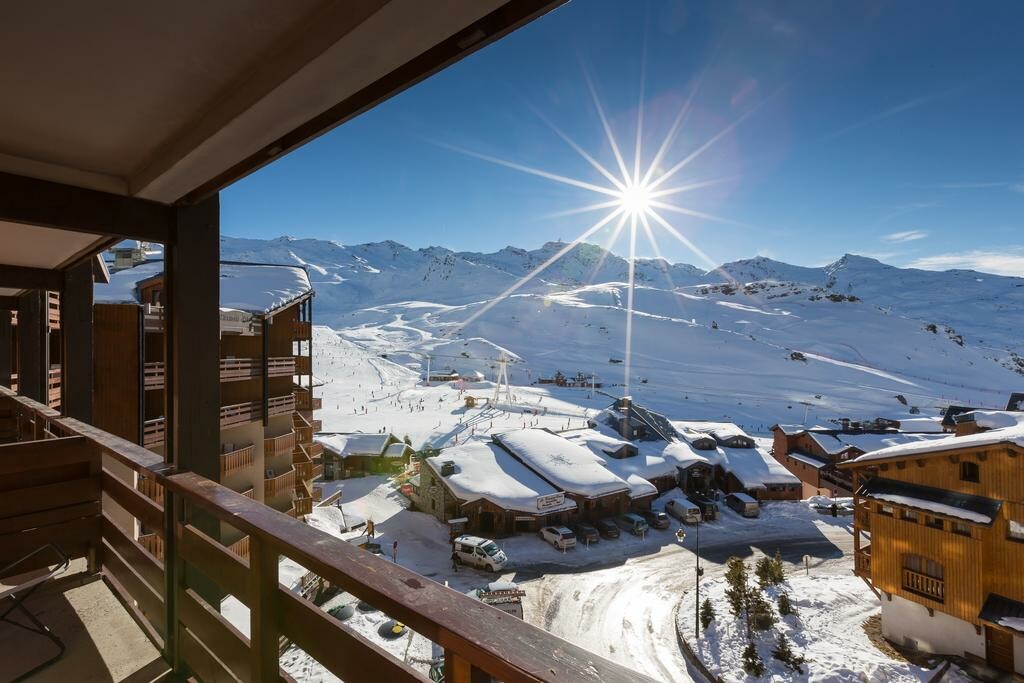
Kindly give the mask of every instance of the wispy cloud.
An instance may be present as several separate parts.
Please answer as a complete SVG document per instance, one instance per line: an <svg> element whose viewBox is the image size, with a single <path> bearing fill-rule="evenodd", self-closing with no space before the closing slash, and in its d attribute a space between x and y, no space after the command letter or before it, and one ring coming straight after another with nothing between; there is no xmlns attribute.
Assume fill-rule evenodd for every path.
<svg viewBox="0 0 1024 683"><path fill-rule="evenodd" d="M1009 190L1020 193L1024 193L1024 182L1020 182L1009 185Z"/></svg>
<svg viewBox="0 0 1024 683"><path fill-rule="evenodd" d="M925 231L915 230L890 233L881 237L881 239L886 242L895 243L900 243L913 241L923 239L929 234Z"/></svg>
<svg viewBox="0 0 1024 683"><path fill-rule="evenodd" d="M826 136L824 140L831 140L899 114L928 104L955 94L962 90L965 86L959 86L950 89L922 95L903 102L876 113L864 119L836 131Z"/></svg>
<svg viewBox="0 0 1024 683"><path fill-rule="evenodd" d="M967 269L1002 275L1019 276L1024 276L1024 247L1011 247L1003 250L975 250L959 253L938 254L919 258L909 263L909 267L931 270Z"/></svg>
<svg viewBox="0 0 1024 683"><path fill-rule="evenodd" d="M906 186L923 189L958 190L985 189L990 189L1005 188L1011 191L1018 192L1024 192L1024 181L1009 181L1005 180L997 181L983 180L981 181L957 181L923 184L909 184Z"/></svg>

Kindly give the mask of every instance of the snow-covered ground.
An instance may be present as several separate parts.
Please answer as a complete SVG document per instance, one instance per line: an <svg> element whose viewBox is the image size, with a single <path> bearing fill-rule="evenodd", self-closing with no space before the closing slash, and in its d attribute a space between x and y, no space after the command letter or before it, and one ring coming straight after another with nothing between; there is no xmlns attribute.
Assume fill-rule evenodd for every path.
<svg viewBox="0 0 1024 683"><path fill-rule="evenodd" d="M895 661L872 644L863 627L865 621L880 610L880 603L859 577L848 574L820 573L816 570L810 575L791 570L783 585L767 589L765 593L778 620L773 628L763 633L754 632L754 641L765 667L765 675L756 680L787 681L813 681L817 683L864 682L891 683L928 681L934 672L906 662ZM747 644L746 630L742 618L734 618L725 597L726 581L720 577L701 583L701 600L710 599L717 617L698 639L694 637L694 593L690 590L680 606L677 621L682 634L711 672L728 682L752 680L743 670L742 654ZM795 653L806 658L800 675L772 656L780 633L786 634ZM775 601L782 590L790 596L796 614L779 616Z"/></svg>

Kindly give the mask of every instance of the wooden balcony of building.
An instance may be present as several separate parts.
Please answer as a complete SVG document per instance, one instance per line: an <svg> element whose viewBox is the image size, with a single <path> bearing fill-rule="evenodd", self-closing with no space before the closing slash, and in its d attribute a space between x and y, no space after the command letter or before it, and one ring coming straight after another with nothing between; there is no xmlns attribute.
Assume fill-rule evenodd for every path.
<svg viewBox="0 0 1024 683"><path fill-rule="evenodd" d="M251 401L232 405L222 406L220 410L220 425L222 429L228 427L260 420L262 420L262 405L260 401Z"/></svg>
<svg viewBox="0 0 1024 683"><path fill-rule="evenodd" d="M311 400L311 410L318 410L322 409L322 398L318 397L313 397Z"/></svg>
<svg viewBox="0 0 1024 683"><path fill-rule="evenodd" d="M264 478L264 495L266 499L294 489L295 481L295 471L293 467L289 467L284 473L274 473L274 477Z"/></svg>
<svg viewBox="0 0 1024 683"><path fill-rule="evenodd" d="M307 375L311 374L311 358L307 355L293 356L295 365L295 372L292 374Z"/></svg>
<svg viewBox="0 0 1024 683"><path fill-rule="evenodd" d="M220 363L220 380L224 382L239 381L262 377L263 367L262 358L221 358ZM165 384L165 364L161 361L152 361L144 364L143 379L145 389L150 390L163 388ZM294 375L294 357L270 357L267 362L267 371L269 377L286 376Z"/></svg>
<svg viewBox="0 0 1024 683"><path fill-rule="evenodd" d="M246 446L226 452L222 452L220 456L220 472L222 477L239 470L251 468L253 464L255 450L254 445L251 444Z"/></svg>
<svg viewBox="0 0 1024 683"><path fill-rule="evenodd" d="M870 546L865 546L855 553L854 558L854 574L870 581L872 577L871 572L871 557Z"/></svg>
<svg viewBox="0 0 1024 683"><path fill-rule="evenodd" d="M164 488L151 478L141 477L138 480L138 488L141 493L158 504L163 506L164 500Z"/></svg>
<svg viewBox="0 0 1024 683"><path fill-rule="evenodd" d="M295 320L292 323L292 341L305 341L311 338L311 322Z"/></svg>
<svg viewBox="0 0 1024 683"><path fill-rule="evenodd" d="M944 580L926 575L909 569L904 568L902 571L902 587L909 592L940 602L944 602Z"/></svg>
<svg viewBox="0 0 1024 683"><path fill-rule="evenodd" d="M143 445L149 447L162 445L165 439L166 421L164 417L160 417L144 421L143 427Z"/></svg>
<svg viewBox="0 0 1024 683"><path fill-rule="evenodd" d="M295 399L293 394L288 394L283 396L271 397L268 401L268 415L273 416L291 413L295 410Z"/></svg>
<svg viewBox="0 0 1024 683"><path fill-rule="evenodd" d="M159 333L164 331L164 308L158 304L147 304L143 306L143 324L144 332L149 333Z"/></svg>
<svg viewBox="0 0 1024 683"><path fill-rule="evenodd" d="M62 370L60 365L51 365L48 374L48 403L50 408L59 409L61 404L61 380Z"/></svg>
<svg viewBox="0 0 1024 683"><path fill-rule="evenodd" d="M254 491L254 487L250 487L240 492L240 494L250 499L251 500L255 500Z"/></svg>
<svg viewBox="0 0 1024 683"><path fill-rule="evenodd" d="M296 364L294 355L284 357L274 357L268 358L268 374L270 377L289 376L296 374Z"/></svg>
<svg viewBox="0 0 1024 683"><path fill-rule="evenodd" d="M20 441L0 446L0 473L5 487L0 513L0 567L47 543L57 544L72 558L77 574L29 600L64 600L72 609L47 611L46 618L65 638L69 652L44 674L52 680L124 680L126 673L153 668L152 681L166 673L169 662L177 666L174 679L219 680L292 680L279 667L281 638L302 649L336 677L351 683L385 681L427 681L425 673L381 648L279 582L279 563L285 556L330 583L341 587L444 648L446 681L453 683L487 680L574 683L645 681L641 676L464 595L294 519L298 508L285 515L192 472L177 472L157 454L0 388L0 410L14 409ZM211 593L232 595L249 609L247 637L206 600ZM228 548L203 533L193 522L198 513L235 529L244 538ZM0 638L13 654L0 661L0 667L32 660L39 642L9 640L5 631ZM164 489L164 506L135 489L138 476ZM83 589L100 593L88 609L64 596ZM138 540L131 531L137 524L151 531ZM12 678L10 668L0 668L0 678Z"/></svg>
<svg viewBox="0 0 1024 683"><path fill-rule="evenodd" d="M313 443L313 428L310 422L305 419L300 413L293 413L293 429L296 435L296 443L305 444Z"/></svg>
<svg viewBox="0 0 1024 683"><path fill-rule="evenodd" d="M294 409L300 411L307 411L312 410L312 398L310 390L302 388L296 388L294 391L294 399L295 397Z"/></svg>
<svg viewBox="0 0 1024 683"><path fill-rule="evenodd" d="M311 479L315 481L316 480L320 479L323 475L324 468L322 464L316 463L312 467Z"/></svg>
<svg viewBox="0 0 1024 683"><path fill-rule="evenodd" d="M295 446L295 431L290 431L286 433L275 437L269 437L264 439L264 454L268 457L284 453L291 452Z"/></svg>
<svg viewBox="0 0 1024 683"><path fill-rule="evenodd" d="M311 459L315 460L318 458L322 457L324 449L323 444L316 441L314 441L307 445L307 452Z"/></svg>
<svg viewBox="0 0 1024 683"><path fill-rule="evenodd" d="M302 516L311 514L313 505L313 494L307 480L297 477L294 491L295 495L293 502L297 516Z"/></svg>
<svg viewBox="0 0 1024 683"><path fill-rule="evenodd" d="M322 431L322 420L318 419L310 420L310 424L312 428L314 433Z"/></svg>
<svg viewBox="0 0 1024 683"><path fill-rule="evenodd" d="M312 478L313 463L305 447L301 444L297 444L292 453L292 463L295 469L297 480L308 480Z"/></svg>
<svg viewBox="0 0 1024 683"><path fill-rule="evenodd" d="M61 326L60 305L60 294L57 292L48 292L47 305L47 321L50 330L59 330Z"/></svg>
<svg viewBox="0 0 1024 683"><path fill-rule="evenodd" d="M228 546L229 550L236 555L243 559L248 560L250 551L250 537L247 535Z"/></svg>

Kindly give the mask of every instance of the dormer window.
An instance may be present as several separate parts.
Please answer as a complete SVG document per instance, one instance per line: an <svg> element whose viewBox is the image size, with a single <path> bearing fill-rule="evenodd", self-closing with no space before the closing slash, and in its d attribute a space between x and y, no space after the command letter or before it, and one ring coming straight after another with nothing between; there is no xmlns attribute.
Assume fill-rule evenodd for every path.
<svg viewBox="0 0 1024 683"><path fill-rule="evenodd" d="M979 465L974 462L965 461L960 463L960 477L961 481L971 482L976 483L980 481L980 476Z"/></svg>

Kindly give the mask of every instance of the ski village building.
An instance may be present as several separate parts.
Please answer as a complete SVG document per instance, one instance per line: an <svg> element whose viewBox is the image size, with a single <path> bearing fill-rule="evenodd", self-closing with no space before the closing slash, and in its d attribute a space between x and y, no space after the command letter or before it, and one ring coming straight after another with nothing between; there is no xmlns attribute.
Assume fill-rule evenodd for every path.
<svg viewBox="0 0 1024 683"><path fill-rule="evenodd" d="M312 442L312 435L321 425L311 416L321 401L311 396L311 301L314 293L303 267L225 262L220 263L219 401L220 425L217 449L222 485L297 518L310 513L313 503L312 481L321 474L322 466L314 461L322 450ZM124 264L110 275L110 283L96 284L94 293L96 425L162 455L166 436L166 365L164 361L165 310L163 261ZM246 557L249 537L225 528L224 536L233 550ZM159 536L145 528L139 540L160 555ZM154 493L151 484L143 478L139 486L144 493Z"/></svg>
<svg viewBox="0 0 1024 683"><path fill-rule="evenodd" d="M839 465L840 469L851 474L855 492L855 570L881 597L883 634L890 640L929 652L977 658L1002 671L1024 674L1024 455L1024 412L970 411L955 416L961 434L892 446L871 452Z"/></svg>
<svg viewBox="0 0 1024 683"><path fill-rule="evenodd" d="M323 454L324 480L342 479L373 474L393 474L403 472L409 465L413 449L392 434L356 433L322 433L314 436L314 441L322 446Z"/></svg>

